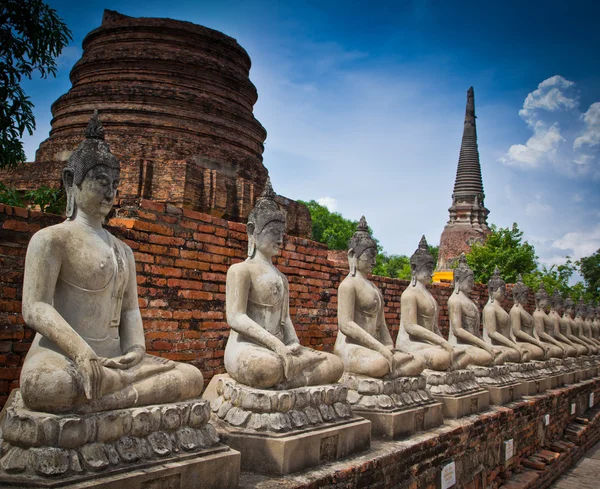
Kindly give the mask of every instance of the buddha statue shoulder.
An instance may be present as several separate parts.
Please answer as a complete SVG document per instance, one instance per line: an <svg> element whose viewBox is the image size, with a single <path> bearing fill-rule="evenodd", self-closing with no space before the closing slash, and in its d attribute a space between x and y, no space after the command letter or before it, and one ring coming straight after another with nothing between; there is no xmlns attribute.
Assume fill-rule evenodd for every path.
<svg viewBox="0 0 600 489"><path fill-rule="evenodd" d="M86 413L179 401L198 397L203 389L203 378L200 371L192 366L145 354L144 332L137 296L136 269L132 249L106 230L102 224L113 205L120 175L120 164L105 141L103 128L96 111L86 130L86 138L71 156L62 174L67 197L67 221L42 229L32 237L27 250L24 274L22 309L24 320L37 334L24 361L20 381L22 398L28 409L51 413Z"/></svg>
<svg viewBox="0 0 600 489"><path fill-rule="evenodd" d="M511 320L511 327L517 344L523 349L529 352L529 359L540 361L548 359L548 346L540 341L535 330L534 325L533 317L525 310L524 306L527 302L529 294L529 289L522 281L520 274L517 281L514 285L512 290L514 303L509 313Z"/></svg>
<svg viewBox="0 0 600 489"><path fill-rule="evenodd" d="M401 295L401 318L399 331L395 347L400 350L416 353L424 359L427 368L439 371L445 371L456 365L456 360L464 356L455 352L452 346L442 335L438 326L438 303L426 287L431 281L435 264L433 257L429 252L427 242L423 235L416 251L410 258L411 276L411 282Z"/></svg>
<svg viewBox="0 0 600 489"><path fill-rule="evenodd" d="M360 220L357 230L351 238L348 251L349 273L340 284L338 291L338 330L334 352L343 361L345 371L376 378L391 379L403 376L418 376L424 368L424 363L420 357L396 349L386 324L384 310L384 301L382 293L368 278L375 264L377 253L377 244L371 237L364 215Z"/></svg>
<svg viewBox="0 0 600 489"><path fill-rule="evenodd" d="M576 332L579 336L586 344L590 350L590 354L594 355L598 354L599 348L595 341L591 337L591 331L589 331L588 326L585 321L587 309L586 305L583 299L584 298L580 298L577 305L575 309L575 314L574 323Z"/></svg>
<svg viewBox="0 0 600 489"><path fill-rule="evenodd" d="M598 338L598 332L596 328L597 325L594 323L595 315L595 308L592 302L588 302L586 306L586 315L585 319L586 331L589 332L589 337L594 341L597 346L600 346L600 342Z"/></svg>
<svg viewBox="0 0 600 489"><path fill-rule="evenodd" d="M226 285L226 313L231 332L225 349L224 360L226 370L233 379L251 387L265 389L271 388L286 389L297 387L327 384L337 382L343 374L343 363L337 356L301 346L289 314L289 292L288 279L273 265L273 257L278 254L282 245L285 228L285 215L277 205L271 184L268 179L264 191L249 216L247 225L248 241L248 256L245 261L232 265L227 272Z"/></svg>
<svg viewBox="0 0 600 489"><path fill-rule="evenodd" d="M533 314L534 326L535 330L540 341L547 345L549 358L563 358L565 354L565 350L555 337L554 324L548 315L547 310L549 302L549 296L542 283L535 295L535 300L536 308Z"/></svg>
<svg viewBox="0 0 600 489"><path fill-rule="evenodd" d="M506 292L506 285L500 274L498 267L496 267L492 276L488 282L488 301L484 308L482 313L483 321L483 337L485 342L501 352L494 360L494 364L500 365L506 362L520 363L529 359L529 352L517 345L512 331L510 315L504 309L502 305Z"/></svg>
<svg viewBox="0 0 600 489"><path fill-rule="evenodd" d="M563 299L559 291L555 290L551 298L550 304L551 310L549 316L550 319L554 325L555 339L558 340L565 351L566 356L571 357L577 357L579 354L576 344L568 337L570 328L569 322L563 319L564 303Z"/></svg>
<svg viewBox="0 0 600 489"><path fill-rule="evenodd" d="M466 365L474 365L487 367L492 365L496 357L500 355L501 351L486 343L483 339L480 332L480 315L478 306L468 297L474 286L474 275L467 263L464 253L459 258L459 264L454 270L454 290L448 300L448 312L450 325L448 341L459 351L464 351L470 358L470 362Z"/></svg>

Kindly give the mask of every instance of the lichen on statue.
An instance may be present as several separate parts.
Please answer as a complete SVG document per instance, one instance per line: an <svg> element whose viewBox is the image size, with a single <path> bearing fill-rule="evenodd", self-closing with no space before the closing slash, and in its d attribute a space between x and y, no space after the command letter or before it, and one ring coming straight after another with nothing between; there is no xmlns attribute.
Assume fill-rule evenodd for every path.
<svg viewBox="0 0 600 489"><path fill-rule="evenodd" d="M502 352L494 358L494 365L500 365L506 362L520 363L529 359L529 353L515 342L514 336L512 332L510 315L504 310L501 303L504 299L506 291L506 286L505 282L500 275L500 270L496 267L492 276L488 282L488 289L489 299L482 312L483 322L483 336L485 343Z"/></svg>
<svg viewBox="0 0 600 489"><path fill-rule="evenodd" d="M25 264L22 307L24 321L37 333L22 367L20 383L24 403L31 410L53 413L87 413L178 401L199 397L203 387L203 376L197 368L146 354L143 325L138 303L135 261L132 250L103 227L103 222L113 206L120 175L120 165L104 140L103 128L95 111L86 131L86 138L72 155L63 171L63 181L67 196L67 220L60 224L45 228L34 234L28 246Z"/></svg>
<svg viewBox="0 0 600 489"><path fill-rule="evenodd" d="M232 265L227 272L226 285L226 307L227 321L231 329L224 356L225 369L234 380L251 387L286 389L304 386L321 385L337 382L343 374L343 364L336 356L301 346L289 314L289 290L288 279L272 264L273 257L278 254L282 245L285 226L285 216L275 201L275 194L268 179L264 191L249 216L247 225L248 241L248 256L245 261Z"/></svg>
<svg viewBox="0 0 600 489"><path fill-rule="evenodd" d="M452 367L456 368L464 358L464 354L454 351L452 346L442 335L438 326L438 306L435 299L426 287L431 281L435 264L433 257L429 252L427 242L423 235L416 251L410 258L411 276L411 283L401 295L401 318L399 331L395 347L400 350L418 354L425 362L426 368L439 371L446 371Z"/></svg>
<svg viewBox="0 0 600 489"><path fill-rule="evenodd" d="M367 278L374 267L377 253L377 245L370 235L364 215L360 220L357 230L350 240L348 253L349 273L340 284L338 291L338 331L334 351L344 362L345 371L376 378L391 379L403 376L418 376L424 368L424 363L420 357L396 349L385 320L383 296L378 288Z"/></svg>
<svg viewBox="0 0 600 489"><path fill-rule="evenodd" d="M463 366L474 365L487 367L492 365L496 357L501 355L501 351L486 343L481 336L480 329L480 314L478 306L468 297L474 285L474 274L467 264L465 255L461 253L458 266L454 270L454 290L448 301L448 311L450 327L448 341L457 350L465 353L469 358L468 362L463 362Z"/></svg>

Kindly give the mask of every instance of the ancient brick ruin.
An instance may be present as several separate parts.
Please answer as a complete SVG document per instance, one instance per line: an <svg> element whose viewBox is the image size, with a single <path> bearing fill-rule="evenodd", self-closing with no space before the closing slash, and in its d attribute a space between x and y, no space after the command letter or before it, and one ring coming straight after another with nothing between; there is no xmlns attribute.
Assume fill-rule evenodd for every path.
<svg viewBox="0 0 600 489"><path fill-rule="evenodd" d="M72 88L52 105L52 127L49 138L40 145L34 162L25 164L12 171L0 171L0 180L24 191L44 185L55 188L61 185L61 172L67 159L80 142L83 132L94 109L99 110L111 149L121 162L120 196L124 198L144 198L176 205L244 223L269 174L262 161L266 131L251 112L259 94L249 78L251 61L246 51L232 38L215 30L187 22L156 18L133 18L106 9L100 27L90 32L83 41L83 56L74 66L70 75ZM307 207L280 196L279 202L287 211L288 233L309 237L312 227Z"/></svg>

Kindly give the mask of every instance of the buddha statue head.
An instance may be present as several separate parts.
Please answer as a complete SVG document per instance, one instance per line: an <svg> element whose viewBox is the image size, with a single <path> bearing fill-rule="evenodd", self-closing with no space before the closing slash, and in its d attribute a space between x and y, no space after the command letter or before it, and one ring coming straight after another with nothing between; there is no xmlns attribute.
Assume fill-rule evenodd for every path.
<svg viewBox="0 0 600 489"><path fill-rule="evenodd" d="M255 256L257 245L260 249L264 244L266 254L272 256L278 254L285 229L286 220L284 212L281 211L275 200L276 195L273 190L269 177L266 182L262 195L258 198L255 206L248 216L247 226L248 240L248 256L251 258Z"/></svg>
<svg viewBox="0 0 600 489"><path fill-rule="evenodd" d="M594 304L592 301L588 301L586 308L586 318L592 321L594 321L593 320L595 316L595 309Z"/></svg>
<svg viewBox="0 0 600 489"><path fill-rule="evenodd" d="M585 320L586 312L586 305L582 296L580 298L575 308L575 315L576 317L580 317Z"/></svg>
<svg viewBox="0 0 600 489"><path fill-rule="evenodd" d="M542 310L546 311L549 301L549 296L542 282L538 290L535 294L535 299L536 307Z"/></svg>
<svg viewBox="0 0 600 489"><path fill-rule="evenodd" d="M551 309L560 315L563 313L564 309L564 303L562 295L559 292L556 288L551 298Z"/></svg>
<svg viewBox="0 0 600 489"><path fill-rule="evenodd" d="M120 167L119 161L111 152L109 146L104 139L104 130L98 116L99 111L95 110L88 124L85 134L85 138L69 158L67 165L63 170L63 182L67 197L66 217L73 220L77 212L78 206L87 212L102 214L104 218L111 210L119 181Z"/></svg>
<svg viewBox="0 0 600 489"><path fill-rule="evenodd" d="M459 258L458 265L454 270L454 293L457 294L461 291L467 295L472 289L474 285L474 274L472 270L468 265L465 254L462 252Z"/></svg>
<svg viewBox="0 0 600 489"><path fill-rule="evenodd" d="M410 258L411 276L411 282L412 286L416 286L417 281L421 282L424 285L430 283L433 275L433 271L435 266L435 262L433 257L428 250L428 244L424 235L423 235L420 241L417 249Z"/></svg>
<svg viewBox="0 0 600 489"><path fill-rule="evenodd" d="M374 266L377 253L377 243L371 236L365 217L363 215L360 220L356 231L351 238L349 242L348 257L351 276L355 276L357 269L362 273L367 274L371 272Z"/></svg>
<svg viewBox="0 0 600 489"><path fill-rule="evenodd" d="M499 269L496 265L493 275L492 275L488 282L488 291L490 300L492 303L496 300L501 301L504 299L506 291L506 285L505 281L501 278Z"/></svg>
<svg viewBox="0 0 600 489"><path fill-rule="evenodd" d="M569 297L567 297L564 301L564 312L567 316L572 317L575 309L575 305L573 300Z"/></svg>
<svg viewBox="0 0 600 489"><path fill-rule="evenodd" d="M523 304L527 303L529 292L529 288L523 283L521 274L519 274L517 281L513 287L512 291L515 304Z"/></svg>

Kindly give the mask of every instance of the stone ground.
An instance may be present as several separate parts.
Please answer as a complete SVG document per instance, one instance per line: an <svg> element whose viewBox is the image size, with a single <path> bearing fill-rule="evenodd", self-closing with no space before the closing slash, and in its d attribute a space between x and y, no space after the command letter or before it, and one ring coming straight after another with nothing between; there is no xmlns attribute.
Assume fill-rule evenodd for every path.
<svg viewBox="0 0 600 489"><path fill-rule="evenodd" d="M598 489L600 485L600 441L586 453L583 458L555 482L549 489Z"/></svg>

